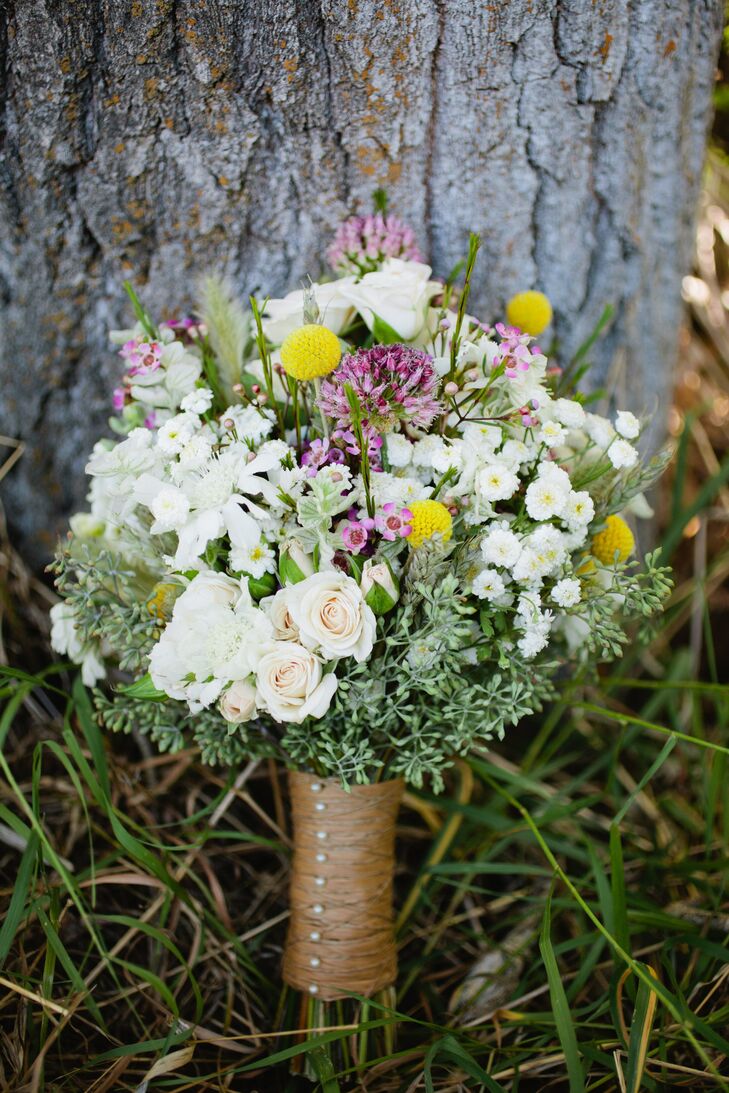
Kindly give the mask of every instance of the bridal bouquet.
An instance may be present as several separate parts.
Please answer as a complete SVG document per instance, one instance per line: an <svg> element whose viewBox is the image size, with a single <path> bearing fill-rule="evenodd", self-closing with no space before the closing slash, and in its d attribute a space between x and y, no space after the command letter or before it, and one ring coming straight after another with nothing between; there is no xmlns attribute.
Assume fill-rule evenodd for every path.
<svg viewBox="0 0 729 1093"><path fill-rule="evenodd" d="M254 756L277 756L291 771L296 840L286 981L326 998L379 989L394 981L390 888L393 825L402 781L440 791L447 765L542 707L566 673L620 655L629 619L645 620L658 610L671 582L650 554L639 564L625 513L646 514L642 491L666 460L642 458L636 446L642 423L627 409L601 417L573 384L581 369L553 367L535 340L552 318L547 298L529 291L511 300L506 323L486 324L466 310L479 240L472 238L462 287L432 277L409 230L390 215L348 219L326 253L337 277L243 306L227 283L205 278L196 315L156 323L129 289L138 322L130 329L111 333L122 362L109 438L98 441L88 462L89 511L77 514L54 565L62 602L53 608L53 648L79 663L90 687L113 671L114 688L94 691L99 719L109 729L148 734L162 751L198 745L204 761L235 765Z"/></svg>

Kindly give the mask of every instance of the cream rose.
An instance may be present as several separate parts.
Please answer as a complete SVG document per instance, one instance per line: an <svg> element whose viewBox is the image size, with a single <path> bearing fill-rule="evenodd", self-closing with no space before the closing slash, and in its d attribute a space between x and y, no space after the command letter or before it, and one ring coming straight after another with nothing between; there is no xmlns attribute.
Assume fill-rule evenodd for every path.
<svg viewBox="0 0 729 1093"><path fill-rule="evenodd" d="M352 656L359 662L364 661L372 651L376 630L375 615L365 601L362 591L355 580L336 569L314 574L286 590L290 616L299 631L299 639L304 646L319 653L326 659L342 658Z"/></svg>
<svg viewBox="0 0 729 1093"><path fill-rule="evenodd" d="M441 283L430 281L431 267L420 263L391 258L385 261L379 270L367 274L358 282L340 287L340 294L354 306L371 331L376 317L387 323L404 341L411 341L421 332L428 318L429 300L443 289Z"/></svg>
<svg viewBox="0 0 729 1093"><path fill-rule="evenodd" d="M257 670L257 703L260 708L265 708L272 717L279 722L300 723L308 716L321 718L328 709L337 686L336 676L332 673L322 676L322 660L296 642L276 642L267 647L259 662Z"/></svg>
<svg viewBox="0 0 729 1093"><path fill-rule="evenodd" d="M279 590L274 596L260 603L265 609L274 627L275 638L279 641L299 641L299 631L291 616L289 600L290 588L285 588Z"/></svg>
<svg viewBox="0 0 729 1093"><path fill-rule="evenodd" d="M304 290L294 290L282 298L268 300L266 307L266 315L262 322L264 332L268 340L279 346L286 336L304 323ZM342 295L341 289L354 282L354 277L347 277L322 284L312 284L311 290L315 297L322 323L335 334L339 335L349 323L352 313L352 305L347 298Z"/></svg>
<svg viewBox="0 0 729 1093"><path fill-rule="evenodd" d="M239 724L250 720L254 717L256 710L256 687L250 682L245 680L234 682L231 686L222 696L219 705L220 712L225 720L233 724Z"/></svg>

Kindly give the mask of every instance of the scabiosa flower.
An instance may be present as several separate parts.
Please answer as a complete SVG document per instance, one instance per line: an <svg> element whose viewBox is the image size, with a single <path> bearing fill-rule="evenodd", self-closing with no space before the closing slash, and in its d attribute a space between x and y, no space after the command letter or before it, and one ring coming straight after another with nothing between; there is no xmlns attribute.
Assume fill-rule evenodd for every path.
<svg viewBox="0 0 729 1093"><path fill-rule="evenodd" d="M343 429L352 425L351 411L345 386L350 386L358 400L364 436L391 432L400 421L425 430L443 408L435 396L438 379L431 358L422 351L400 344L361 349L344 357L330 379L322 381L320 403L321 409Z"/></svg>
<svg viewBox="0 0 729 1093"><path fill-rule="evenodd" d="M328 261L334 270L343 274L359 275L376 270L385 258L391 257L420 262L424 260L416 243L414 231L393 215L375 214L364 216L353 216L341 223L327 252Z"/></svg>

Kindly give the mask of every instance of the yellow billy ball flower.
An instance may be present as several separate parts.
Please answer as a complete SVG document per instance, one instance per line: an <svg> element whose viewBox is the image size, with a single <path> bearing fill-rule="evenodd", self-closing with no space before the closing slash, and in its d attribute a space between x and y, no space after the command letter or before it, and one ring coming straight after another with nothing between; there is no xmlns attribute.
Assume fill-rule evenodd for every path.
<svg viewBox="0 0 729 1093"><path fill-rule="evenodd" d="M552 320L552 308L549 300L546 295L538 291L526 291L513 296L508 302L506 311L507 321L510 325L518 328L523 332L532 336L537 336L543 332Z"/></svg>
<svg viewBox="0 0 729 1093"><path fill-rule="evenodd" d="M412 530L408 538L408 542L412 548L416 549L439 532L443 541L447 542L452 536L452 519L449 511L443 503L433 500L418 500L408 504L408 508L412 514L412 518L408 520Z"/></svg>
<svg viewBox="0 0 729 1093"><path fill-rule="evenodd" d="M181 586L170 583L158 582L152 590L152 595L146 604L147 610L151 616L162 622L167 621L171 616L175 601L182 590Z"/></svg>
<svg viewBox="0 0 729 1093"><path fill-rule="evenodd" d="M632 552L635 546L634 537L628 525L619 515L609 515L606 520L606 527L594 537L591 544L591 554L605 565L612 565L615 561L616 552L618 552L618 562L624 562Z"/></svg>
<svg viewBox="0 0 729 1093"><path fill-rule="evenodd" d="M318 324L307 324L288 334L282 343L280 352L282 365L288 375L299 381L311 380L331 373L336 367L341 357L341 346L335 334L327 328Z"/></svg>

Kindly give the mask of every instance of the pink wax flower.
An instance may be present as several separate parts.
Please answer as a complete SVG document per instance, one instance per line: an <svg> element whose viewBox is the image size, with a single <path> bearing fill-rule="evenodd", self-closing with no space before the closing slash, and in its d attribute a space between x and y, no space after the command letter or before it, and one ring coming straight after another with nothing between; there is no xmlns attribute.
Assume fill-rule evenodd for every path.
<svg viewBox="0 0 729 1093"><path fill-rule="evenodd" d="M314 439L303 453L301 459L302 465L307 466L307 477L315 477L321 467L332 464L343 464L345 460L344 452L330 443L329 439Z"/></svg>
<svg viewBox="0 0 729 1093"><path fill-rule="evenodd" d="M394 216L378 214L351 217L340 224L333 240L327 251L327 257L333 269L339 273L360 275L377 269L385 258L392 257L419 262L423 261L413 230Z"/></svg>
<svg viewBox="0 0 729 1093"><path fill-rule="evenodd" d="M519 373L528 371L533 357L542 354L538 346L529 347L530 336L524 334L517 328L507 326L502 323L497 323L495 329L501 340L492 367L504 364L504 373L508 378L513 379L517 377Z"/></svg>
<svg viewBox="0 0 729 1093"><path fill-rule="evenodd" d="M179 336L186 337L193 341L199 338L205 331L203 324L198 320L189 316L183 316L183 318L167 320L160 325L163 327L172 330Z"/></svg>
<svg viewBox="0 0 729 1093"><path fill-rule="evenodd" d="M127 363L129 376L143 375L156 370L161 366L161 346L156 342L143 341L140 335L139 337L126 342L118 353Z"/></svg>
<svg viewBox="0 0 729 1093"><path fill-rule="evenodd" d="M382 505L382 513L375 516L375 526L385 540L392 541L399 537L407 537L412 533L412 527L410 523L413 518L413 512L407 508L398 509L392 501Z"/></svg>
<svg viewBox="0 0 729 1093"><path fill-rule="evenodd" d="M342 539L347 550L354 554L360 553L367 545L369 535L369 531L364 522L350 519L348 523L344 524L341 529Z"/></svg>
<svg viewBox="0 0 729 1093"><path fill-rule="evenodd" d="M114 410L120 411L124 408L126 397L126 392L124 387L118 387L114 389L112 397L112 405Z"/></svg>

